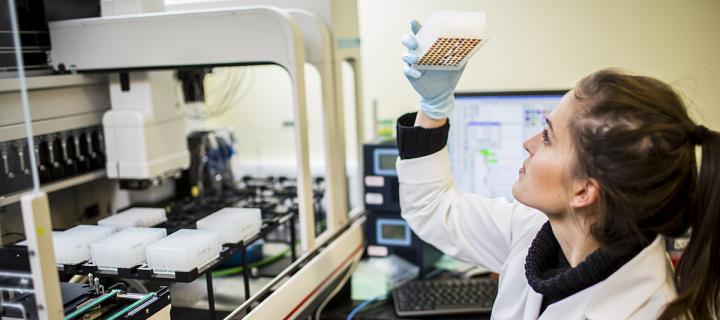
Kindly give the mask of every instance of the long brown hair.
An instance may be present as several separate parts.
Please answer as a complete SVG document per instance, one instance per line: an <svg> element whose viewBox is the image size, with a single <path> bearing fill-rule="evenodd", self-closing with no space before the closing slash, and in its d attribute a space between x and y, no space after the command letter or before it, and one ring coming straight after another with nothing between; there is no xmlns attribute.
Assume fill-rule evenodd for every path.
<svg viewBox="0 0 720 320"><path fill-rule="evenodd" d="M607 249L619 248L631 241L642 242L658 234L676 238L691 229L691 238L684 252L675 275L678 297L665 308L659 319L687 318L692 319L709 319L717 317L720 288L720 167L720 134L697 125L690 117L680 96L667 84L649 77L630 75L620 71L608 69L593 73L579 82L574 92L582 107L568 126L574 139L577 161L572 173L578 177L590 177L596 179L601 187L595 222L591 229L593 236ZM696 164L695 146L701 146L702 157L699 173Z"/></svg>

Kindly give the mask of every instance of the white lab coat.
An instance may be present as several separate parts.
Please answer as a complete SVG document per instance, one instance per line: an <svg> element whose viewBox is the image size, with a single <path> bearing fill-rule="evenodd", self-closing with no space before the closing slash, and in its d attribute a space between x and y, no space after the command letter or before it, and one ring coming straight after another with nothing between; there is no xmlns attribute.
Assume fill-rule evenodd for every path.
<svg viewBox="0 0 720 320"><path fill-rule="evenodd" d="M548 220L541 212L517 202L510 203L504 199L488 199L475 194L457 192L451 173L447 147L429 156L398 161L397 169L400 185L400 197L403 217L420 238L432 244L445 253L464 261L483 266L500 274L499 290L492 313L492 319L537 319L543 297L530 287L525 276L525 259L532 241L542 225ZM659 236L654 242L605 280L551 305L543 313L539 319L655 319L667 303L676 297L672 267L665 251L663 238Z"/></svg>

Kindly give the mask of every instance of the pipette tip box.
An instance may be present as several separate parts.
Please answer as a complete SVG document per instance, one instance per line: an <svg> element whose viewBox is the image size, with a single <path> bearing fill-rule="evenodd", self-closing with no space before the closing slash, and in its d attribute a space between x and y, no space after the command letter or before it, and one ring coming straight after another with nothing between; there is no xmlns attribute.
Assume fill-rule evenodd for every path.
<svg viewBox="0 0 720 320"><path fill-rule="evenodd" d="M120 230L132 227L151 227L161 223L167 221L166 213L164 209L160 208L150 208L134 207L98 221L98 225L103 226L112 226L119 230Z"/></svg>
<svg viewBox="0 0 720 320"><path fill-rule="evenodd" d="M107 237L114 233L115 229L113 227L105 226L83 225L82 224L57 234L53 234L53 242L57 264L75 264L91 259L90 246L92 243Z"/></svg>
<svg viewBox="0 0 720 320"><path fill-rule="evenodd" d="M464 66L472 55L487 41L487 25L485 12L440 11L432 14L415 36L419 46L415 51L418 55L418 60L414 67L423 70L458 70Z"/></svg>
<svg viewBox="0 0 720 320"><path fill-rule="evenodd" d="M202 219L197 222L197 229L204 230L209 230L216 231L220 238L221 243L235 243L249 239L260 232L262 220L261 215L261 210L257 208L224 208Z"/></svg>
<svg viewBox="0 0 720 320"><path fill-rule="evenodd" d="M186 272L202 266L211 260L219 256L221 250L221 246L217 232L205 230L186 229L182 229L150 245L146 249L148 266L157 273L161 273Z"/></svg>
<svg viewBox="0 0 720 320"><path fill-rule="evenodd" d="M166 236L166 230L162 228L127 228L95 243L91 244L91 252L92 260L100 269L106 269L129 268L143 263L146 259L146 247Z"/></svg>

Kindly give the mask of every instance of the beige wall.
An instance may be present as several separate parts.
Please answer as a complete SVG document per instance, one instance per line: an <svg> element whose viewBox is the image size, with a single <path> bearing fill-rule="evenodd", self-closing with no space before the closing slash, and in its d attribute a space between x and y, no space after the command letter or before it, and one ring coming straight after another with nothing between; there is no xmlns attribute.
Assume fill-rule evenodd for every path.
<svg viewBox="0 0 720 320"><path fill-rule="evenodd" d="M686 96L697 119L716 129L720 129L720 10L720 1L714 0L671 1L667 0L590 0L586 1L554 0L533 1L527 0L359 0L359 8L362 43L364 92L368 107L376 98L379 118L394 118L405 112L417 109L417 97L402 75L402 47L399 41L402 35L409 32L409 21L414 18L422 22L435 10L476 10L487 12L490 40L471 60L457 89L465 91L570 88L581 78L591 72L606 67L621 67L636 73L653 76L672 84Z"/></svg>

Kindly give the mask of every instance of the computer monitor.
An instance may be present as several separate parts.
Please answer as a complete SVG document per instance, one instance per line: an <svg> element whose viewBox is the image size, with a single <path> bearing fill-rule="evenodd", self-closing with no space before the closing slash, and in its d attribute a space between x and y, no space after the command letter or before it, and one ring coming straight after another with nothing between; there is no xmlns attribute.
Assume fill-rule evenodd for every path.
<svg viewBox="0 0 720 320"><path fill-rule="evenodd" d="M450 135L448 141L452 170L457 186L460 191L477 193L487 197L504 197L510 201L513 200L511 189L518 176L518 171L527 155L522 145L524 141L544 128L546 117L558 103L567 90L549 91L455 93L455 107L450 116Z"/></svg>

